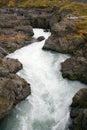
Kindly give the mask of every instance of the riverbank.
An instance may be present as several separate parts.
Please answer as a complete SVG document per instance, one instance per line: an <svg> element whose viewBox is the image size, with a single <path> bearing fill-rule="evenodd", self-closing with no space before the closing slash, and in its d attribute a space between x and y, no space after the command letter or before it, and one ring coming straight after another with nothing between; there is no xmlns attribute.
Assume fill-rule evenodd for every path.
<svg viewBox="0 0 87 130"><path fill-rule="evenodd" d="M86 20L87 12L86 11L87 3L86 6L83 4L81 5L73 3L66 6L65 6L61 9L60 9L62 12L62 16L61 14L62 21L56 24L51 28L52 34L48 39L45 44L43 48L44 49L51 50L62 53L67 53L71 55L71 58L67 59L65 62L61 63L61 68L62 76L71 80L78 80L82 82L87 84L87 18ZM70 114L72 121L70 128L72 130L86 130L87 128L87 123L86 119L87 119L86 113L87 105L86 107L87 101L87 92L86 94L87 88L84 89L82 89L74 96L73 101L71 107L71 114ZM75 10L76 12L76 13L74 12ZM82 17L85 16L85 18ZM84 11L83 10L84 7ZM83 12L81 12L82 10Z"/></svg>
<svg viewBox="0 0 87 130"><path fill-rule="evenodd" d="M22 100L26 98L27 96L31 94L30 84L29 84L23 79L19 77L19 76L15 74L24 67L22 65L18 60L7 58L5 56L14 51L28 44L30 44L33 39L32 37L34 33L33 32L32 28L30 25L26 24L26 20L22 17L24 16L17 16L14 12L13 14L12 9L9 13L7 10L8 9L0 9L0 119L6 116L12 109L12 108Z"/></svg>
<svg viewBox="0 0 87 130"><path fill-rule="evenodd" d="M69 14L72 6L73 5L69 5L69 8L63 10L63 16L65 15L65 16L61 22L54 25L51 30L52 30L52 34L48 40L46 42L43 48L44 49L56 51L62 53L67 53L72 55L71 58L67 59L65 62L61 63L61 68L62 76L71 80L78 80L82 82L87 84L87 19L80 18L80 14L79 17L77 14L78 19L72 19L73 16L76 16L72 13L71 12L72 16L69 17L66 15L69 9ZM87 128L86 113L87 105L86 107L87 99L87 95L86 91L87 89L82 89L74 96L73 101L71 107L71 116L72 122L70 126L70 129L73 130L86 130ZM86 12L86 8L84 8L84 15L87 16ZM80 12L81 10L83 8L80 8ZM66 11L65 13L64 10L67 10ZM81 12L81 16L83 16L82 14Z"/></svg>

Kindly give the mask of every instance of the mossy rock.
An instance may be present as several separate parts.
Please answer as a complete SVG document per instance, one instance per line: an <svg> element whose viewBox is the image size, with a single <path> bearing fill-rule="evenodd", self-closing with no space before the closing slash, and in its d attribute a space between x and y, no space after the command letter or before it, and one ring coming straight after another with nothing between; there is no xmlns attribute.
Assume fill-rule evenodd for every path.
<svg viewBox="0 0 87 130"><path fill-rule="evenodd" d="M46 38L43 36L41 36L37 38L38 41L42 41Z"/></svg>

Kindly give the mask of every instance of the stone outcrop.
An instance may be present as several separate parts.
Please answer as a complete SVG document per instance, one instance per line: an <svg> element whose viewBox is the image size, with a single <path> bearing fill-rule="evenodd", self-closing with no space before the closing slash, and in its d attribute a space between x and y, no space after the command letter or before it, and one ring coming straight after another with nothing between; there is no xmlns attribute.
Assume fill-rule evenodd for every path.
<svg viewBox="0 0 87 130"><path fill-rule="evenodd" d="M5 56L14 51L26 45L31 43L33 39L32 37L34 33L33 32L32 26L35 27L47 29L45 31L50 28L54 25L54 23L58 22L60 17L56 17L56 15L54 15L55 10L56 11L55 7L54 9L49 8L37 9L38 8L32 9L26 9L8 8L1 8L0 11L0 119L7 115L14 106L15 105L19 102L24 99L31 93L30 84L26 83L26 81L15 74L22 68L22 67L21 63L16 59L3 58L5 57ZM42 41L40 40L44 40L44 37L39 37L37 40Z"/></svg>
<svg viewBox="0 0 87 130"><path fill-rule="evenodd" d="M84 40L82 37L82 39L78 37L76 38L74 34L74 33L77 29L73 23L73 22L68 20L66 21L62 21L58 23L54 24L54 25L51 29L52 34L46 41L44 47L43 45L43 49L51 50L56 51L62 53L73 53L80 45L80 44L84 43L85 38Z"/></svg>
<svg viewBox="0 0 87 130"><path fill-rule="evenodd" d="M77 92L73 98L73 101L71 105L71 111L70 115L72 120L72 122L70 126L70 129L73 130L87 130L87 88L84 88L82 89L78 92Z"/></svg>
<svg viewBox="0 0 87 130"><path fill-rule="evenodd" d="M64 18L63 18L66 13L67 16L68 11L66 10L67 11L62 13L63 17L62 17L63 19L59 22L53 25L51 28L52 35L47 39L44 46L43 45L43 49L55 51L60 53L69 54L72 56L62 63L61 64L61 68L62 76L71 80L78 80L86 84L87 84L87 25L86 27L87 23L86 20L77 20L77 22L74 18L74 21L72 16L72 19ZM69 125L70 130L87 130L87 88L83 88L73 97L73 101L71 107L70 116L71 118L71 122L70 127Z"/></svg>
<svg viewBox="0 0 87 130"><path fill-rule="evenodd" d="M22 70L22 64L16 59L5 58L3 59L0 58L0 77L4 77L11 73L15 73L18 72L21 68Z"/></svg>
<svg viewBox="0 0 87 130"><path fill-rule="evenodd" d="M15 74L12 74L7 77L0 77L0 119L7 115L11 110L14 106L15 105L20 102L20 101L24 99L31 93L30 89L30 85L25 82L26 81Z"/></svg>
<svg viewBox="0 0 87 130"><path fill-rule="evenodd" d="M27 96L31 94L30 84L28 84L25 80L21 78L17 75L16 74L18 71L22 69L22 65L17 59L13 59L7 58L5 56L14 51L28 44L30 44L33 39L32 37L34 33L33 34L33 30L27 19L21 14L22 12L22 10L21 10L18 15L17 12L14 12L14 9L0 9L0 119L4 118L11 110L14 106L22 100L26 98Z"/></svg>
<svg viewBox="0 0 87 130"><path fill-rule="evenodd" d="M29 20L25 19L25 17L19 13L19 15L15 9L0 9L0 56L3 57L7 55L7 54L12 52L28 44L30 44L33 39L32 40L33 33L34 35L33 30L29 23ZM22 10L21 11L22 13Z"/></svg>
<svg viewBox="0 0 87 130"><path fill-rule="evenodd" d="M68 78L72 80L77 80L81 81L85 83L87 83L87 38L86 34L85 34L81 36L80 35L77 30L78 30L78 28L75 23L74 21L70 20L65 20L67 21L62 21L58 23L54 24L54 25L51 29L52 34L46 41L44 47L43 45L43 49L51 50L56 51L62 53L66 53L74 55L61 64L62 65L61 70L62 74L64 78Z"/></svg>
<svg viewBox="0 0 87 130"><path fill-rule="evenodd" d="M67 59L64 63L60 64L62 65L61 73L62 71L62 76L66 78L67 77L69 79L74 80L78 80L84 82L82 83L87 83L87 59L83 57L74 57Z"/></svg>
<svg viewBox="0 0 87 130"><path fill-rule="evenodd" d="M14 106L15 105L21 101L22 100L26 98L31 92L30 88L30 84L28 84L25 80L21 78L17 75L16 76L16 72L18 72L21 68L22 70L22 64L16 59L5 58L3 59L0 58L0 119L7 115Z"/></svg>
<svg viewBox="0 0 87 130"><path fill-rule="evenodd" d="M66 17L64 16L71 12L70 11L73 13L72 6L68 9L64 8L67 6L63 6L61 10L60 8L55 9L47 8L40 9L42 8L28 9L21 9L14 8L8 9L0 9L0 57L2 58L8 54L9 53L23 46L28 44L32 42L33 31L31 26L41 28L48 29L48 27L51 31L52 35L47 39L43 49L51 50L63 53L67 53L72 54L71 58L67 59L64 63L61 63L62 67L61 70L64 78L68 78L72 80L79 80L85 83L87 83L87 35L86 31L84 31L87 25L85 19L83 23L83 21L79 21L79 25L75 21L70 19L70 17ZM25 81L15 74L18 70L22 68L22 65L16 60L4 59L0 59L0 118L4 117L13 107L14 105L23 99L28 95L30 94L30 88L28 84ZM72 122L70 126L70 130L87 130L87 89L82 89L74 96L72 105L71 106L71 116ZM60 11L59 13L55 12L59 10ZM62 10L62 14L60 13L61 11ZM78 7L77 5L76 10ZM85 26L82 25L84 24Z"/></svg>

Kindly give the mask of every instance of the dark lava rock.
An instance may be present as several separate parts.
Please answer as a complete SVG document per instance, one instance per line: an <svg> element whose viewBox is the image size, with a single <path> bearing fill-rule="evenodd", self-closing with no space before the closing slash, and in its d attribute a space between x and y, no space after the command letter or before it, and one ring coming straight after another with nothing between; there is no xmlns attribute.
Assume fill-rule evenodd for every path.
<svg viewBox="0 0 87 130"><path fill-rule="evenodd" d="M42 41L46 38L43 36L41 36L37 38L38 41Z"/></svg>
<svg viewBox="0 0 87 130"><path fill-rule="evenodd" d="M70 130L87 130L87 88L84 88L80 90L75 94L75 96L73 97L73 101L71 105L71 109L70 116L72 120L72 123L70 125Z"/></svg>

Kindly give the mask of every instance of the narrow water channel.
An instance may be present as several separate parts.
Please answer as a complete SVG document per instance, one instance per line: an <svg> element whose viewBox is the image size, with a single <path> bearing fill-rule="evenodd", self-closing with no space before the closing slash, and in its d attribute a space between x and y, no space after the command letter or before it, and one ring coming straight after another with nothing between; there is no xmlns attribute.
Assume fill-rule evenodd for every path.
<svg viewBox="0 0 87 130"><path fill-rule="evenodd" d="M56 53L49 51L43 51L42 48L44 44L45 40L41 42L36 42L32 44L22 48L9 55L9 57L13 58L17 58L23 65L23 69L17 73L28 82L31 84L31 90L32 94L25 100L20 103L14 108L10 114L0 125L0 130L68 130L67 126L69 122L69 106L71 103L73 95L81 88L85 86L79 82L75 81L70 81L62 78L62 76L60 70L61 68L60 63L67 59L70 56L64 54ZM50 35L50 32L45 32L41 29L34 29L34 37L36 38L39 36L44 36L46 40Z"/></svg>

